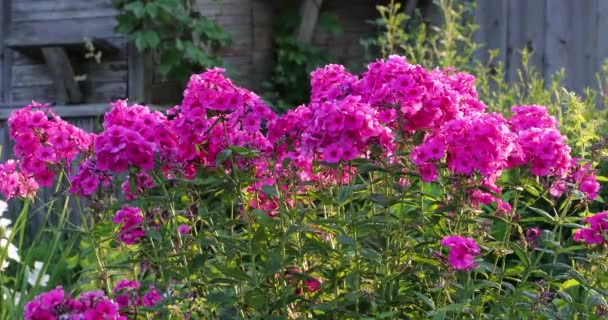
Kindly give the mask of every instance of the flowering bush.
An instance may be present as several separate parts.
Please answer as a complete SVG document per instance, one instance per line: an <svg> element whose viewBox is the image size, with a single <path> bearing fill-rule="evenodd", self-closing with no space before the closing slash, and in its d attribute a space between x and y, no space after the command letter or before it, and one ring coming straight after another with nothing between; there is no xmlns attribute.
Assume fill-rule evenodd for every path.
<svg viewBox="0 0 608 320"><path fill-rule="evenodd" d="M369 318L469 318L473 319L566 318L605 314L608 289L605 255L608 224L606 213L591 214L588 207L598 196L600 186L593 169L594 159L580 159L571 149L557 122L543 106L515 106L510 117L488 112L475 91L473 76L450 69L427 70L398 56L372 62L361 76L350 74L340 65L329 65L313 72L311 102L281 115L275 114L257 95L232 83L218 68L191 77L182 103L164 114L139 105L128 106L126 101L117 101L104 118L103 131L95 136L71 127L44 106L34 103L11 116L11 137L22 140L14 147L18 158L0 166L0 189L6 197L30 197L58 173L70 173L69 191L90 201L78 238L85 251L78 253L82 270L73 276L74 290L101 289L106 291L82 294L75 300L58 288L35 298L25 306L26 319L57 319L92 314L106 319L155 317L183 319L245 318L253 319L312 318L318 319Z"/></svg>

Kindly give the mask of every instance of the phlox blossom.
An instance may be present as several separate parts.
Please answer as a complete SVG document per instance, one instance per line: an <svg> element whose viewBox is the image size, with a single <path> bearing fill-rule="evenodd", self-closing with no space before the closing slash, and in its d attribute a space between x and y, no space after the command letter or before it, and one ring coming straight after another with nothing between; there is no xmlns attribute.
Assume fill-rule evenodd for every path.
<svg viewBox="0 0 608 320"><path fill-rule="evenodd" d="M473 239L456 236L446 236L441 241L441 245L450 248L448 259L450 266L458 270L467 270L475 268L474 257L480 254L480 249Z"/></svg>
<svg viewBox="0 0 608 320"><path fill-rule="evenodd" d="M128 319L119 313L118 305L105 296L102 291L84 292L78 298L74 298L64 292L60 286L52 290L38 295L31 301L26 304L24 308L24 318L27 320L34 320L87 319L122 320Z"/></svg>
<svg viewBox="0 0 608 320"><path fill-rule="evenodd" d="M604 211L585 218L582 220L590 225L588 228L576 230L574 234L574 240L580 242L584 242L588 244L608 244L606 237L608 237L608 211Z"/></svg>
<svg viewBox="0 0 608 320"><path fill-rule="evenodd" d="M118 236L119 240L125 244L129 245L138 242L140 238L145 236L145 232L142 227L143 222L144 218L142 213L140 209L138 208L128 206L124 206L122 209L117 211L115 216L113 220L115 224L121 224L121 229Z"/></svg>

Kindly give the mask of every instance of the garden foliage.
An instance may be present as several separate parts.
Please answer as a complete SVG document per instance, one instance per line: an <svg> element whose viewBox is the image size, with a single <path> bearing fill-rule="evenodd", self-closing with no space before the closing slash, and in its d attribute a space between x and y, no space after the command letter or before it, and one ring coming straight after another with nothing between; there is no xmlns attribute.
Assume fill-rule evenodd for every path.
<svg viewBox="0 0 608 320"><path fill-rule="evenodd" d="M248 319L451 318L490 319L600 317L606 313L606 213L589 211L589 204L601 199L593 159L583 159L574 154L557 120L541 105L514 106L507 117L489 111L475 90L475 76L449 68L429 70L395 55L371 62L361 75L350 74L341 65L328 65L311 72L311 101L279 117L254 93L235 85L217 68L191 76L181 104L164 113L118 100L104 117L102 133L87 133L65 122L46 106L34 103L14 113L8 121L16 157L0 167L0 189L5 196L33 199L39 187L49 185L59 176L58 193L88 199L88 208L82 208L82 225L71 225L66 233L81 248L71 266L74 276L63 283L53 274L44 294L21 287L25 299L14 300L19 281L20 259L3 253L17 273L2 273L3 304L27 319L100 318ZM59 206L48 205L49 213Z"/></svg>
<svg viewBox="0 0 608 320"><path fill-rule="evenodd" d="M103 119L103 131L90 134L62 120L47 106L34 103L14 113L8 121L16 158L0 165L0 193L23 208L15 221L0 216L0 318L59 319L403 319L600 319L607 315L608 273L608 215L604 208L600 183L608 180L596 171L603 166L606 143L601 139L604 122L592 106L605 103L591 90L584 99L560 87L561 73L546 84L528 64L526 51L519 83L503 83L502 65L474 60L473 24L465 23L467 9L446 0L438 1L445 16L442 37L421 23L412 34L400 31L408 20L394 7L380 7L382 24L392 25L377 41L385 57L371 62L362 74L351 74L342 66L329 64L310 73L311 91L306 103L279 116L253 92L235 85L217 68L190 77L181 104L165 113L117 100ZM25 236L28 216L44 214L46 227L31 240ZM40 187L54 185L55 197L43 205L37 197ZM81 220L77 225L71 219L75 213Z"/></svg>

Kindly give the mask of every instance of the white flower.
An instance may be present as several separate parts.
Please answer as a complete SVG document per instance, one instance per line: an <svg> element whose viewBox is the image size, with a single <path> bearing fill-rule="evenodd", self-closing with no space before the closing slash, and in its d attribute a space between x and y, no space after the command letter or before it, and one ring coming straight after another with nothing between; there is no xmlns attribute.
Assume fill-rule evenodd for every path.
<svg viewBox="0 0 608 320"><path fill-rule="evenodd" d="M11 259L17 262L20 262L20 258L19 256L17 247L12 244L13 243L8 243L8 240L3 238L4 239L0 239L0 252L4 252L4 250L7 250L7 258ZM0 271L3 271L8 265L8 261L2 261L2 263L0 266Z"/></svg>
<svg viewBox="0 0 608 320"><path fill-rule="evenodd" d="M7 229L8 227L12 222L10 219L0 217L0 229Z"/></svg>
<svg viewBox="0 0 608 320"><path fill-rule="evenodd" d="M39 278L40 278L39 283L41 286L46 286L49 280L49 275L45 274L41 276L42 269L44 265L43 262L35 261L34 264L34 268L33 272L29 267L30 266L26 266L27 274L27 280L30 285L35 286Z"/></svg>
<svg viewBox="0 0 608 320"><path fill-rule="evenodd" d="M13 306L17 306L19 304L20 298L21 295L19 291L12 291L11 289L4 287L0 287L1 288L3 292L2 293L3 299L4 301L8 301L12 300L13 304Z"/></svg>
<svg viewBox="0 0 608 320"><path fill-rule="evenodd" d="M10 219L2 217L2 215L6 212L7 206L6 202L0 200L0 236L8 237L10 234L10 229L8 229L8 228L12 222Z"/></svg>

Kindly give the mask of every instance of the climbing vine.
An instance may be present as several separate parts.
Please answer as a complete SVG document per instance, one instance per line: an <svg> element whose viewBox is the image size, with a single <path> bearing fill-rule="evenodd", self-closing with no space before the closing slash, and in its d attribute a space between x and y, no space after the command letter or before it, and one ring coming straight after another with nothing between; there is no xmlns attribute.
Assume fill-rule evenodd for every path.
<svg viewBox="0 0 608 320"><path fill-rule="evenodd" d="M275 52L275 62L271 79L266 85L270 92L266 97L272 104L275 110L282 112L306 102L310 92L310 80L309 71L330 62L332 58L327 51L317 45L298 41L294 35L300 22L300 14L297 7L281 3L274 36ZM319 17L318 27L325 32L335 35L342 35L343 29L334 15L322 12Z"/></svg>
<svg viewBox="0 0 608 320"><path fill-rule="evenodd" d="M230 36L218 25L195 10L191 0L113 0L113 5L119 11L115 31L124 35L133 42L140 52L152 52L157 70L164 78L186 79L193 71L198 71L204 68L221 65L222 61L215 53L220 48L229 44Z"/></svg>

